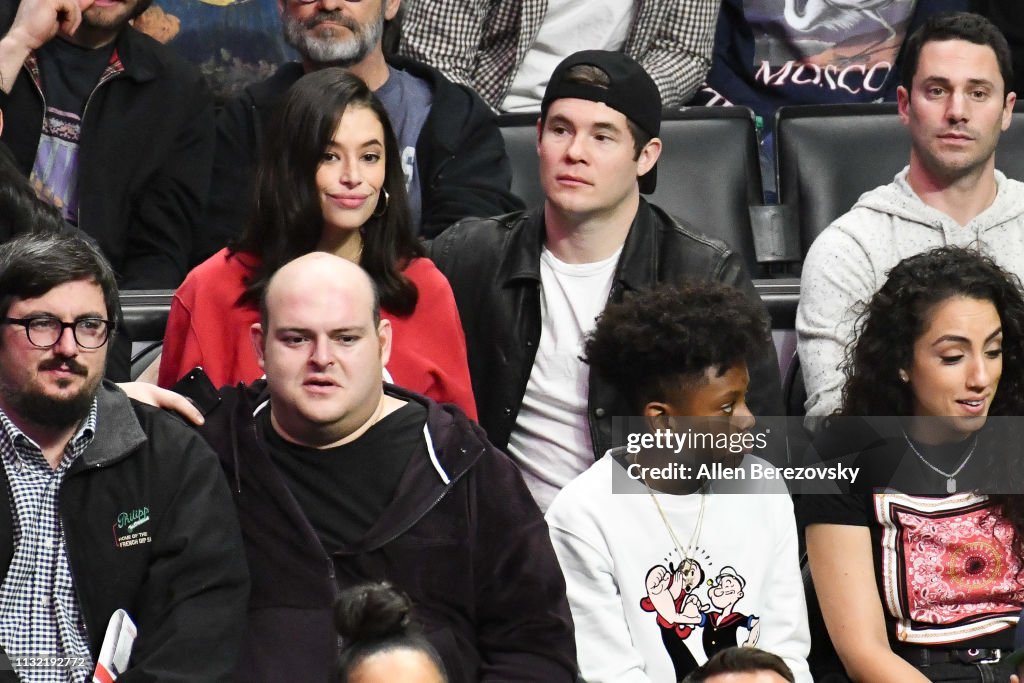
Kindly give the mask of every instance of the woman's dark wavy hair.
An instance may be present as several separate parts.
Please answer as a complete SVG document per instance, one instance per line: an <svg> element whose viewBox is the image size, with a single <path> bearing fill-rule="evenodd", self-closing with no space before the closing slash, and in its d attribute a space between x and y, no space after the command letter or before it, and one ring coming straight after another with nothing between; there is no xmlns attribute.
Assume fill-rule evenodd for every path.
<svg viewBox="0 0 1024 683"><path fill-rule="evenodd" d="M914 343L924 332L935 306L952 297L965 297L992 302L1000 316L1003 332L1003 372L989 415L1024 415L1024 298L1019 280L976 250L957 247L943 247L906 258L892 269L882 287L860 311L855 339L848 348L843 370L846 377L840 414L855 416L911 416L913 396L910 385L899 380L899 371L912 365Z"/></svg>
<svg viewBox="0 0 1024 683"><path fill-rule="evenodd" d="M260 257L260 263L238 303L255 305L273 273L290 260L315 250L323 232L323 217L315 175L347 107L365 107L375 114L384 129L385 167L384 189L389 196L380 216L371 217L362 228L363 248L360 263L377 285L383 307L395 315L411 315L419 297L415 285L401 273L411 259L425 254L424 248L413 233L400 155L394 132L384 107L362 80L342 68L326 68L303 76L290 88L282 102L276 107L264 140L256 176L256 198L251 219L243 235L231 248L231 252L250 252Z"/></svg>
<svg viewBox="0 0 1024 683"><path fill-rule="evenodd" d="M891 270L885 283L859 313L856 339L848 347L843 369L846 379L840 416L911 416L913 396L910 385L900 380L898 372L911 366L914 343L924 332L937 305L953 297L963 297L992 302L999 315L1003 332L1002 353L1002 375L988 414L995 416L1024 416L1024 297L1020 280L974 249L955 247L942 247L906 258ZM1014 549L1024 559L1024 495L989 495L990 499L1015 528ZM1021 479L1011 459L1004 455L990 462L993 469L1012 482Z"/></svg>
<svg viewBox="0 0 1024 683"><path fill-rule="evenodd" d="M377 654L394 650L411 650L425 654L437 668L442 680L448 681L445 667L438 653L420 632L410 615L412 604L406 595L397 591L387 582L356 585L341 592L335 606L335 623L343 642L339 663L340 683L347 683L352 673L364 659Z"/></svg>
<svg viewBox="0 0 1024 683"><path fill-rule="evenodd" d="M628 294L622 303L608 304L585 343L585 360L629 400L634 409L641 410L649 401L671 398L678 389L680 380L700 380L708 368L717 367L723 373L731 367L752 357L770 341L770 324L765 312L737 289L717 282L701 281L679 286L664 284L649 290Z"/></svg>

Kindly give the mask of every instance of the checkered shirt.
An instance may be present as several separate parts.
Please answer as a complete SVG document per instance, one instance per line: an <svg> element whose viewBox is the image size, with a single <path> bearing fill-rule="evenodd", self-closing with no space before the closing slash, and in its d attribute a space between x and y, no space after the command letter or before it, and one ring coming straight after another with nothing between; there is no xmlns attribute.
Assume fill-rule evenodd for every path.
<svg viewBox="0 0 1024 683"><path fill-rule="evenodd" d="M90 412L66 447L62 461L55 471L47 463L40 448L0 410L0 454L9 487L14 535L14 555L0 590L0 644L9 656L47 656L84 657L89 668L57 668L15 667L23 683L80 683L92 677L92 662L62 532L58 509L58 495L63 478L69 468L91 443L96 431L97 409L95 400Z"/></svg>
<svg viewBox="0 0 1024 683"><path fill-rule="evenodd" d="M547 11L547 0L406 0L402 28L401 53L436 67L452 81L473 87L494 109L500 108L526 53L533 44ZM702 84L709 69L720 0L636 0L637 11L623 50L645 68L659 87L665 108L676 108L685 104Z"/></svg>

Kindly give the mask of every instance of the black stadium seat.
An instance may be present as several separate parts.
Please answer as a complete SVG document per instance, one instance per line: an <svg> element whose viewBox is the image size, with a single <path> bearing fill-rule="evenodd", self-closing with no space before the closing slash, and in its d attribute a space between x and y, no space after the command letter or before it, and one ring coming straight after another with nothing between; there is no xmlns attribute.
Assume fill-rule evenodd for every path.
<svg viewBox="0 0 1024 683"><path fill-rule="evenodd" d="M680 111L664 111L662 125L663 150L658 166L658 189L648 199L699 231L723 240L743 255L749 272L753 275L758 271L749 207L763 202L753 113L744 107L691 107ZM513 191L531 207L544 201L537 172L536 129L537 116L528 114L500 115L499 122L513 169Z"/></svg>
<svg viewBox="0 0 1024 683"><path fill-rule="evenodd" d="M159 354L173 294L173 290L128 290L120 292L123 331L133 342L130 377L134 381L152 363Z"/></svg>
<svg viewBox="0 0 1024 683"><path fill-rule="evenodd" d="M538 206L544 201L538 175L537 138L537 126L538 116L534 114L503 114L498 117L499 125L512 168L512 192L523 200L528 207Z"/></svg>
<svg viewBox="0 0 1024 683"><path fill-rule="evenodd" d="M131 376L134 380L152 362L159 351L173 296L173 290L129 290L121 292L121 300L124 332L134 341ZM755 287L770 314L773 330L789 330L793 328L799 292L799 281L756 280Z"/></svg>
<svg viewBox="0 0 1024 683"><path fill-rule="evenodd" d="M758 150L753 111L743 107L692 107L676 112L664 112L662 126L663 151L658 166L658 185L650 200L698 230L723 240L743 255L749 272L753 277L758 271L749 207L763 202Z"/></svg>
<svg viewBox="0 0 1024 683"><path fill-rule="evenodd" d="M850 209L862 193L888 182L908 163L910 151L910 134L898 118L896 103L876 104L810 105L781 107L776 114L775 131L778 182L780 201L795 208L799 227L802 255L806 253L812 241L835 219ZM1024 112L1016 111L1010 127L1001 137L995 166L1012 178L1024 181Z"/></svg>

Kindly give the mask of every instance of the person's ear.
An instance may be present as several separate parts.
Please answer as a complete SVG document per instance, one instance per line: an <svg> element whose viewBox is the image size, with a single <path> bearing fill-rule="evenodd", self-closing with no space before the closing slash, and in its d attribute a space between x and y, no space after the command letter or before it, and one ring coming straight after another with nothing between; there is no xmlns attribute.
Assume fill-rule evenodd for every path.
<svg viewBox="0 0 1024 683"><path fill-rule="evenodd" d="M670 408L666 403L657 401L650 401L644 407L642 413L645 417L652 418L656 418L669 415L670 413Z"/></svg>
<svg viewBox="0 0 1024 683"><path fill-rule="evenodd" d="M250 328L250 339L256 354L258 363L261 369L265 370L265 361L264 359L266 338L261 323L253 323Z"/></svg>
<svg viewBox="0 0 1024 683"><path fill-rule="evenodd" d="M1006 96L1002 115L1001 130L1006 131L1009 127L1012 120L1013 109L1017 98L1016 93L1011 91Z"/></svg>
<svg viewBox="0 0 1024 683"><path fill-rule="evenodd" d="M671 418L672 412L670 406L664 402L652 401L646 404L642 410L642 414L646 419L650 431L665 430L671 429Z"/></svg>
<svg viewBox="0 0 1024 683"><path fill-rule="evenodd" d="M378 325L377 331L378 341L380 346L381 360L382 366L386 366L389 361L392 346L393 336L393 332L390 321L382 318Z"/></svg>
<svg viewBox="0 0 1024 683"><path fill-rule="evenodd" d="M901 120L904 125L908 125L910 120L910 92L902 85L897 87L897 95L898 113Z"/></svg>
<svg viewBox="0 0 1024 683"><path fill-rule="evenodd" d="M654 167L660 156L662 149L662 141L655 137L648 141L639 154L637 161L638 165L637 172L638 176L643 176Z"/></svg>

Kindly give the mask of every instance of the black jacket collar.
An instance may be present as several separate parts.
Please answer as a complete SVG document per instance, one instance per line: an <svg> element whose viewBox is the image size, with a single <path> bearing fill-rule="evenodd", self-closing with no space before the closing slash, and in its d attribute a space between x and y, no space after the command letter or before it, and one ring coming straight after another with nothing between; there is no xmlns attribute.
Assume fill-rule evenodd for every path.
<svg viewBox="0 0 1024 683"><path fill-rule="evenodd" d="M627 289L635 290L657 280L656 276L658 264L657 232L659 228L655 220L655 211L660 211L641 197L638 209L626 238L616 269L615 281ZM504 249L498 272L498 281L507 286L518 280L532 280L540 283L540 259L546 235L543 206L519 215L519 220L512 225L508 240L508 248ZM671 226L675 222L662 211L661 219Z"/></svg>
<svg viewBox="0 0 1024 683"><path fill-rule="evenodd" d="M427 458L412 459L401 478L393 500L357 546L346 549L344 553L366 552L386 544L405 531L434 507L444 496L474 465L486 451L487 443L483 431L452 405L443 405L393 385L385 384L386 394L402 400L420 403L428 410L426 423L430 439ZM223 403L209 416L203 432L213 431L221 436L211 441L224 463L230 462L233 471L228 478L237 495L246 495L244 469L264 469L270 461L264 443L256 443L263 453L259 455L248 452L250 438L256 439L254 411L271 397L265 379L248 386L222 390ZM296 504L285 503L288 512L296 520L304 519ZM230 455L220 450L230 442Z"/></svg>
<svg viewBox="0 0 1024 683"><path fill-rule="evenodd" d="M149 81L158 77L162 70L162 65L157 50L145 48L142 44L148 42L159 43L147 35L143 34L130 26L126 26L120 33L115 41L115 47L119 58L124 68L124 76L139 82Z"/></svg>

